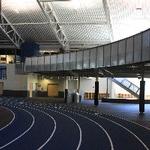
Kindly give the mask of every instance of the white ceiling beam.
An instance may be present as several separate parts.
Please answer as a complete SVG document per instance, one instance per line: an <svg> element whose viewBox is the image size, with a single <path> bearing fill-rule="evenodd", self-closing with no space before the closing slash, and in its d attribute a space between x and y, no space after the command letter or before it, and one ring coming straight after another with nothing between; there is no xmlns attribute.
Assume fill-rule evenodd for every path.
<svg viewBox="0 0 150 150"><path fill-rule="evenodd" d="M51 22L51 24L56 25L57 24L66 26L64 25L107 25L107 22L105 21L101 22ZM26 22L22 23L12 23L10 24L14 26L27 25L39 25L50 24L50 22ZM7 22L6 24L2 24L5 25L9 25ZM0 25L2 25L1 23Z"/></svg>
<svg viewBox="0 0 150 150"><path fill-rule="evenodd" d="M72 1L70 0L38 0L41 2L56 2L57 1L62 2L65 1L63 2L68 1Z"/></svg>
<svg viewBox="0 0 150 150"><path fill-rule="evenodd" d="M104 7L105 14L108 24L110 31L110 36L112 42L114 40L113 31L112 24L111 23L110 12L109 7L107 1L108 0L102 0L103 4L103 9Z"/></svg>
<svg viewBox="0 0 150 150"><path fill-rule="evenodd" d="M8 44L10 45L7 44L7 45L0 44L0 49L15 49L17 47L13 45Z"/></svg>
<svg viewBox="0 0 150 150"><path fill-rule="evenodd" d="M39 0L37 0L38 3L44 14L47 18L50 24L50 26L53 30L53 32L59 42L64 50L69 49L69 42L66 35L65 34L62 30L61 26L58 24L58 20L55 13L54 12L54 11L50 3L42 2ZM56 22L55 23L55 24L52 23Z"/></svg>
<svg viewBox="0 0 150 150"><path fill-rule="evenodd" d="M0 24L0 28L11 42L16 46L16 48L20 49L21 42L22 44L24 41L18 33L13 26L8 20L2 12L1 11ZM8 25L5 25L6 24Z"/></svg>

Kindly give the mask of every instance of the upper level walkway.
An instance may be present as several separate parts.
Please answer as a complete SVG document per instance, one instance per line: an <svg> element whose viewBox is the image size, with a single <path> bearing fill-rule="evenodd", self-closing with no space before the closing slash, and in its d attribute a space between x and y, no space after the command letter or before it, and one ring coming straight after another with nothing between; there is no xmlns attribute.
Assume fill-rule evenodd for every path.
<svg viewBox="0 0 150 150"><path fill-rule="evenodd" d="M129 74L132 71L136 71L134 75L139 73L139 70L143 68L143 67L148 67L148 63L146 66L143 66L143 64L150 62L150 29L130 37L126 38L122 40L118 41L105 45L93 48L82 50L75 52L70 52L62 54L47 56L43 56L26 58L25 63L23 64L16 64L17 72L21 71L27 73L35 72L48 73L60 75L74 75L77 73L85 75L86 74L93 76L98 75L96 74L102 75L105 73L110 75L112 73L111 72L118 74L119 74L120 69L124 71L124 75L128 70ZM114 67L119 67L117 71L113 71ZM141 67L141 63L142 64L142 68L139 68L139 63ZM123 69L126 67L127 71ZM107 70L104 69L107 68Z"/></svg>

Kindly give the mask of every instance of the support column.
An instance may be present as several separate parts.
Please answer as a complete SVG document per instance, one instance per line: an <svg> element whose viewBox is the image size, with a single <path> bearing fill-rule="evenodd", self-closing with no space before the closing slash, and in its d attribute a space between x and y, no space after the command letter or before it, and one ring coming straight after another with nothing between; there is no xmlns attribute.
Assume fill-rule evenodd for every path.
<svg viewBox="0 0 150 150"><path fill-rule="evenodd" d="M33 95L33 83L31 81L29 84L29 97L32 97Z"/></svg>
<svg viewBox="0 0 150 150"><path fill-rule="evenodd" d="M139 102L139 112L142 113L145 111L145 83L143 75L142 78L140 82L140 89Z"/></svg>
<svg viewBox="0 0 150 150"><path fill-rule="evenodd" d="M94 105L97 106L98 105L98 101L99 91L99 84L98 77L96 77L95 85L95 89L94 100Z"/></svg>
<svg viewBox="0 0 150 150"><path fill-rule="evenodd" d="M110 97L109 96L108 89L108 78L107 76L106 83L106 98Z"/></svg>
<svg viewBox="0 0 150 150"><path fill-rule="evenodd" d="M65 78L65 84L64 97L65 103L67 103L68 99L67 101L68 95L68 80L66 76Z"/></svg>
<svg viewBox="0 0 150 150"><path fill-rule="evenodd" d="M17 50L15 48L15 58L14 62L16 65L17 54Z"/></svg>
<svg viewBox="0 0 150 150"><path fill-rule="evenodd" d="M1 19L2 17L1 18L2 10L2 0L0 0L0 23L2 23Z"/></svg>
<svg viewBox="0 0 150 150"><path fill-rule="evenodd" d="M80 76L78 76L77 85L77 91L79 94L80 90Z"/></svg>
<svg viewBox="0 0 150 150"><path fill-rule="evenodd" d="M77 90L78 94L79 94L77 100L78 98L77 103L79 103L81 102L81 97L79 93L81 92L80 91L80 76L78 76L77 85Z"/></svg>

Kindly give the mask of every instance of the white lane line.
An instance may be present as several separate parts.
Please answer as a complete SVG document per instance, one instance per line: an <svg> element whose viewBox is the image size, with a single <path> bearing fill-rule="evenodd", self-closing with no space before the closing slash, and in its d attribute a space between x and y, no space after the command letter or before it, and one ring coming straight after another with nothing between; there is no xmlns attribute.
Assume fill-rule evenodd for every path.
<svg viewBox="0 0 150 150"><path fill-rule="evenodd" d="M12 119L8 124L1 128L0 129L1 132L3 130L12 124L14 122L15 118L15 113L13 111L6 107L2 106L1 107L5 109L6 109L12 113L13 114L13 118Z"/></svg>
<svg viewBox="0 0 150 150"><path fill-rule="evenodd" d="M143 145L146 150L150 150L149 149L143 141L135 134L133 132L122 125L112 120L105 117L99 116L99 117L109 121L121 127L127 131L131 134ZM91 115L93 115L92 112ZM103 112L102 114L104 114ZM109 116L111 116L110 114Z"/></svg>
<svg viewBox="0 0 150 150"><path fill-rule="evenodd" d="M0 147L0 149L2 149L11 144L20 138L28 132L33 126L35 122L35 117L32 115L33 114L28 111L23 109L20 110L22 110L28 113L32 118L32 123L28 129L24 131L21 135L17 137L8 143ZM19 109L21 108L17 108Z"/></svg>
<svg viewBox="0 0 150 150"><path fill-rule="evenodd" d="M123 118L122 120L124 120L134 124L143 128L150 131L150 128L142 125L138 123L133 121L127 120Z"/></svg>
<svg viewBox="0 0 150 150"><path fill-rule="evenodd" d="M78 145L76 149L77 150L79 150L80 147L82 142L82 130L79 124L71 117L65 114L58 111L53 111L65 116L74 122L78 127L80 136ZM52 110L50 109L52 111L54 110ZM48 110L49 110L49 109L48 109Z"/></svg>
<svg viewBox="0 0 150 150"><path fill-rule="evenodd" d="M99 111L96 110L96 112L103 115L103 114L106 115L110 116L111 117L112 116L116 118L118 118L122 120L124 120L128 122L132 123L145 129L150 131L150 128L142 125L134 121L129 120L120 116L112 115L110 115L110 114ZM84 111L85 111L85 110L84 109Z"/></svg>
<svg viewBox="0 0 150 150"><path fill-rule="evenodd" d="M108 138L110 143L111 149L112 150L114 150L114 148L112 140L110 136L106 130L99 124L95 121L85 116L75 112L70 112L73 113L77 114L77 115L82 117L92 122L98 126L100 128L101 128Z"/></svg>
<svg viewBox="0 0 150 150"><path fill-rule="evenodd" d="M110 115L106 113L100 112L102 114L107 115L111 117L112 116L119 119L132 123L145 129L150 131L150 128L149 128L138 123L134 121L129 120L124 118L118 117L120 116Z"/></svg>
<svg viewBox="0 0 150 150"><path fill-rule="evenodd" d="M54 123L54 127L53 131L50 136L43 145L42 145L37 149L40 150L41 150L52 138L56 130L57 126L56 125L56 121L52 116L45 112L38 109L37 110L43 113L52 119Z"/></svg>
<svg viewBox="0 0 150 150"><path fill-rule="evenodd" d="M99 117L109 121L121 127L131 134L143 145L146 150L150 150L149 149L141 139L135 134L133 132L122 125L121 124L114 121L105 117L99 116Z"/></svg>
<svg viewBox="0 0 150 150"><path fill-rule="evenodd" d="M37 109L33 108L29 107L31 106L25 106L26 108L30 108L29 109L38 111L46 115L53 120L54 124L54 126L53 130L51 134L44 144L43 144L38 148L37 149L37 150L41 150L52 138L55 132L57 127L56 122L56 121L52 116L45 112L36 108Z"/></svg>
<svg viewBox="0 0 150 150"><path fill-rule="evenodd" d="M68 118L74 122L78 127L80 136L77 148L75 149L78 150L79 150L80 147L82 142L82 130L80 126L74 119L69 116L65 114L55 110L51 110L50 108L48 109L49 108L45 108L47 110L55 112L60 114ZM39 106L36 106L36 107L44 109L44 108L43 108Z"/></svg>

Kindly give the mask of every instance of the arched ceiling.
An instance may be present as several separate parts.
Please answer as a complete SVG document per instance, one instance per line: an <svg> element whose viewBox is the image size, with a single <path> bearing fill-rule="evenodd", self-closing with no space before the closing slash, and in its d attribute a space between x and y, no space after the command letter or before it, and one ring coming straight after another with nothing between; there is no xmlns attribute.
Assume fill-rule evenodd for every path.
<svg viewBox="0 0 150 150"><path fill-rule="evenodd" d="M96 46L101 45L125 38L132 35L147 29L150 27L150 0L63 0L10 0L2 0L2 13L7 21L1 23L0 28L0 48L10 46L14 46L9 42L14 43L8 35L13 29L15 34L22 40L18 40L21 42L27 40L33 40L40 44L41 50L57 50L62 47L67 50L79 49L83 49ZM5 23L5 26L9 26L10 31L3 28L4 26Z"/></svg>

